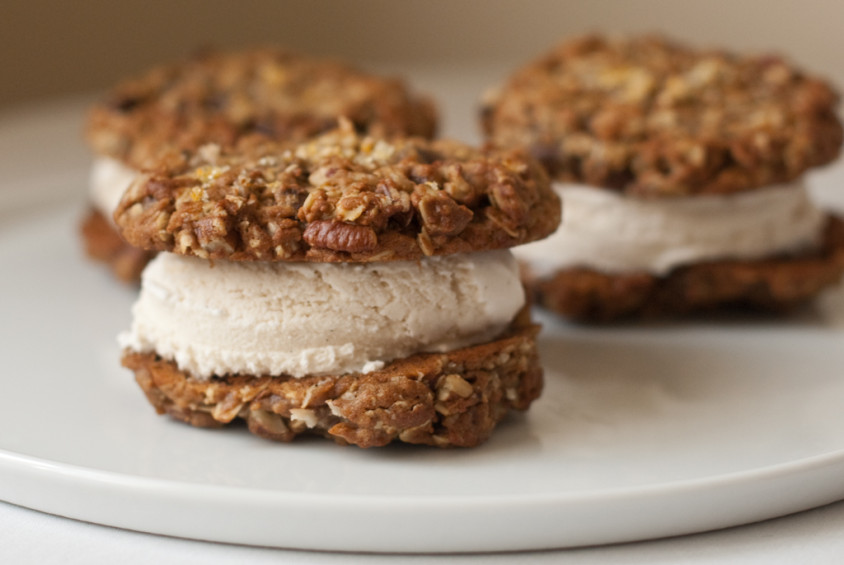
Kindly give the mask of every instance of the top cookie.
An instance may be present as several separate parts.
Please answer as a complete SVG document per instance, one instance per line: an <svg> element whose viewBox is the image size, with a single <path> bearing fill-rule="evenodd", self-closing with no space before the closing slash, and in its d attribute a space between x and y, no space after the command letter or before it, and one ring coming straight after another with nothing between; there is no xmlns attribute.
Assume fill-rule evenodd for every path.
<svg viewBox="0 0 844 565"><path fill-rule="evenodd" d="M256 143L248 138L223 153L217 145L204 146L195 154L177 155L159 169L141 174L125 193L113 216L126 241L141 248L216 259L236 260L350 262L409 260L430 256L510 247L550 235L559 224L561 207L544 170L535 160L516 150L479 150L448 140L429 142L417 137L389 141L358 135L349 121L343 121L343 127L299 145Z"/></svg>
<svg viewBox="0 0 844 565"><path fill-rule="evenodd" d="M97 153L120 160L138 170L154 162L162 149L194 149L205 143L231 144L241 137L253 134L277 140L302 140L336 127L339 116L349 119L360 132L381 137L400 135L433 136L436 128L436 114L431 100L412 95L401 81L375 76L334 61L312 58L277 49L267 48L235 53L207 52L182 62L152 69L145 74L117 85L90 113L87 130L89 142Z"/></svg>
<svg viewBox="0 0 844 565"><path fill-rule="evenodd" d="M500 90L490 93L481 116L487 138L498 145L526 147L545 164L552 177L559 180L589 184L639 196L661 196L729 193L792 180L809 168L830 162L837 156L842 140L842 127L834 109L839 97L827 83L806 75L777 56L745 57L718 51L697 51L654 36L613 41L591 36L567 42L516 73Z"/></svg>

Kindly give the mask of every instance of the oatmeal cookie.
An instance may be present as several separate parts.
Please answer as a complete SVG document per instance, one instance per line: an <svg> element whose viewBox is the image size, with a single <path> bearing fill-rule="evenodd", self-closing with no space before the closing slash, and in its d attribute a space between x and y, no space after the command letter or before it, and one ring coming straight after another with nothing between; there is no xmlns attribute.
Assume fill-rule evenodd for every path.
<svg viewBox="0 0 844 565"><path fill-rule="evenodd" d="M379 137L406 135L433 137L436 127L436 112L430 99L412 94L402 81L369 74L340 62L314 58L276 48L265 48L233 53L206 51L184 61L156 68L117 85L90 112L87 127L88 141L97 154L114 158L136 169L142 169L157 158L162 149L192 149L209 142L229 144L246 135L258 135L272 139L303 140L336 127L337 118L343 116L352 122L357 131Z"/></svg>
<svg viewBox="0 0 844 565"><path fill-rule="evenodd" d="M115 276L120 280L127 283L137 283L144 268L155 254L152 252L139 249L125 242L108 219L97 210L91 208L79 227L85 246L86 254L92 259L108 264Z"/></svg>
<svg viewBox="0 0 844 565"><path fill-rule="evenodd" d="M616 41L594 36L567 41L512 76L501 89L491 92L482 108L482 122L487 138L500 146L528 148L557 180L603 187L633 196L654 197L731 193L791 181L810 168L830 162L837 156L842 142L842 127L835 110L839 95L824 81L809 75L779 57L771 55L748 57L721 51L696 50L661 38L649 36Z"/></svg>
<svg viewBox="0 0 844 565"><path fill-rule="evenodd" d="M435 134L437 123L436 109L429 98L415 94L400 80L372 75L340 62L310 57L275 48L264 48L232 53L206 51L184 61L156 68L118 84L89 113L86 132L89 143L99 160L114 160L135 171L157 165L164 155L193 149L210 142L230 146L245 137L265 139L300 141L336 127L339 117L347 118L356 130L373 136L384 137L413 135L429 138ZM112 226L99 221L100 216L112 214L113 210L94 204L85 220L81 235L91 258L107 263L119 279L135 283L149 253L141 253L123 241ZM115 186L113 190L122 191L126 186Z"/></svg>
<svg viewBox="0 0 844 565"><path fill-rule="evenodd" d="M299 434L319 434L340 443L369 447L382 446L394 441L443 447L473 447L486 440L495 426L511 409L526 410L542 390L542 372L537 357L535 338L539 327L530 323L526 310L513 323L507 333L494 341L445 353L423 353L392 362L380 370L368 373L293 378L246 375L227 375L200 380L178 369L175 363L149 353L125 352L122 364L134 371L138 383L157 412L198 427L219 427L237 420L244 420L252 433L276 441L290 441Z"/></svg>
<svg viewBox="0 0 844 565"><path fill-rule="evenodd" d="M212 259L278 261L357 262L411 260L429 256L505 248L544 237L555 230L560 220L560 204L540 164L516 150L477 150L450 140L427 141L417 137L387 141L357 134L352 123L344 120L343 127L296 146L242 141L233 152L221 151L219 146L206 146L188 157L177 156L168 166L143 174L125 193L113 216L127 242L147 250L166 251Z"/></svg>
<svg viewBox="0 0 844 565"><path fill-rule="evenodd" d="M643 272L610 274L584 268L563 269L550 277L530 282L535 301L547 308L570 319L585 322L606 322L623 319L638 318L672 317L727 306L743 306L767 310L780 311L805 302L839 281L844 271L844 221L830 216L825 229L822 248L798 254L752 260L726 260L698 263L678 268L662 277ZM525 272L526 279L531 279L529 268Z"/></svg>

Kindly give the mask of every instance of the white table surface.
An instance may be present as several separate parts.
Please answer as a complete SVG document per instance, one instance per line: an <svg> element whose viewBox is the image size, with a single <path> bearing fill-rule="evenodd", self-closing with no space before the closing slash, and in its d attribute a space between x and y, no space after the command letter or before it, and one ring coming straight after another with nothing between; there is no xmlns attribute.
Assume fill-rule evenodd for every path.
<svg viewBox="0 0 844 565"><path fill-rule="evenodd" d="M403 564L442 563L534 565L550 563L617 564L703 564L726 563L743 565L810 564L836 564L844 561L844 502L835 504L796 515L742 527L697 535L631 544L553 551L476 555L364 555L293 551L217 544L150 535L111 528L65 519L10 505L0 503L0 562L12 564L50 564L121 565L177 563L187 565L219 565L233 563L261 564L266 563L340 564L389 563Z"/></svg>
<svg viewBox="0 0 844 565"><path fill-rule="evenodd" d="M0 563L75 563L96 564L175 563L213 565L227 563L392 563L610 563L737 563L741 564L814 563L844 563L844 501L795 515L725 530L669 539L601 547L511 554L426 556L414 555L359 555L293 551L226 545L157 536L69 520L0 502ZM84 183L90 156L81 141L81 128L86 100L67 100L0 111L0 177L24 186L33 168L48 165L74 182ZM487 66L471 69L419 69L411 74L417 85L436 95L443 108L444 134L476 142L474 100L483 87L496 81L506 70Z"/></svg>

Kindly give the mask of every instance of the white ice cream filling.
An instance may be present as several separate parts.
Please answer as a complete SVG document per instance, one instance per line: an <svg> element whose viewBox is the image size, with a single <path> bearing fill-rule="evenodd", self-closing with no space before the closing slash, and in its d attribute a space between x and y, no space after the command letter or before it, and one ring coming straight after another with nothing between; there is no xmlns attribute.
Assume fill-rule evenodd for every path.
<svg viewBox="0 0 844 565"><path fill-rule="evenodd" d="M90 174L89 197L93 206L111 222L113 213L125 191L138 175L137 171L125 165L118 160L106 157L98 157L93 160Z"/></svg>
<svg viewBox="0 0 844 565"><path fill-rule="evenodd" d="M143 272L141 293L133 308L132 330L119 335L121 347L138 352L153 352L176 363L179 368L201 378L229 374L308 376L372 371L382 368L386 362L421 352L441 352L490 341L505 330L525 303L516 260L508 250L429 258L419 261L357 264L286 263L209 261L167 253L159 254Z"/></svg>
<svg viewBox="0 0 844 565"><path fill-rule="evenodd" d="M781 185L728 195L644 199L624 196L609 190L574 184L556 184L555 188L563 199L563 221L556 233L546 239L516 248L514 254L529 265L534 274L543 277L565 268L582 267L608 273L641 272L663 275L682 265L721 259L755 259L786 252L798 251L818 245L823 229L826 215L813 204L802 180L792 184Z"/></svg>

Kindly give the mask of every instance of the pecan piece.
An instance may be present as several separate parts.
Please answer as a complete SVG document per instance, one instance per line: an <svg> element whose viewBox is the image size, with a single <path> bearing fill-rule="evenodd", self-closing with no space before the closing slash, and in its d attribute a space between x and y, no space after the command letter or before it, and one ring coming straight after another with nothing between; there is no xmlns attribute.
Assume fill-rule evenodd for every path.
<svg viewBox="0 0 844 565"><path fill-rule="evenodd" d="M498 178L489 185L488 193L492 204L512 221L513 228L528 221L528 207L524 201L526 195L523 191L519 191L517 187L510 179L504 178Z"/></svg>
<svg viewBox="0 0 844 565"><path fill-rule="evenodd" d="M321 220L309 224L303 233L303 239L312 247L329 249L335 251L343 251L351 253L369 251L375 248L378 242L376 232L370 227L357 225L331 220Z"/></svg>
<svg viewBox="0 0 844 565"><path fill-rule="evenodd" d="M298 219L305 222L315 222L331 216L334 210L334 204L323 189L318 189L309 193L297 214Z"/></svg>
<svg viewBox="0 0 844 565"><path fill-rule="evenodd" d="M474 214L470 209L457 203L446 195L435 193L424 195L420 201L418 207L420 215L427 232L433 236L441 235L448 236L453 236L462 232L472 219Z"/></svg>
<svg viewBox="0 0 844 565"><path fill-rule="evenodd" d="M231 221L229 217L221 215L206 217L200 217L193 222L194 233L198 242L204 250L210 253L230 253L234 250L233 234L230 228Z"/></svg>

